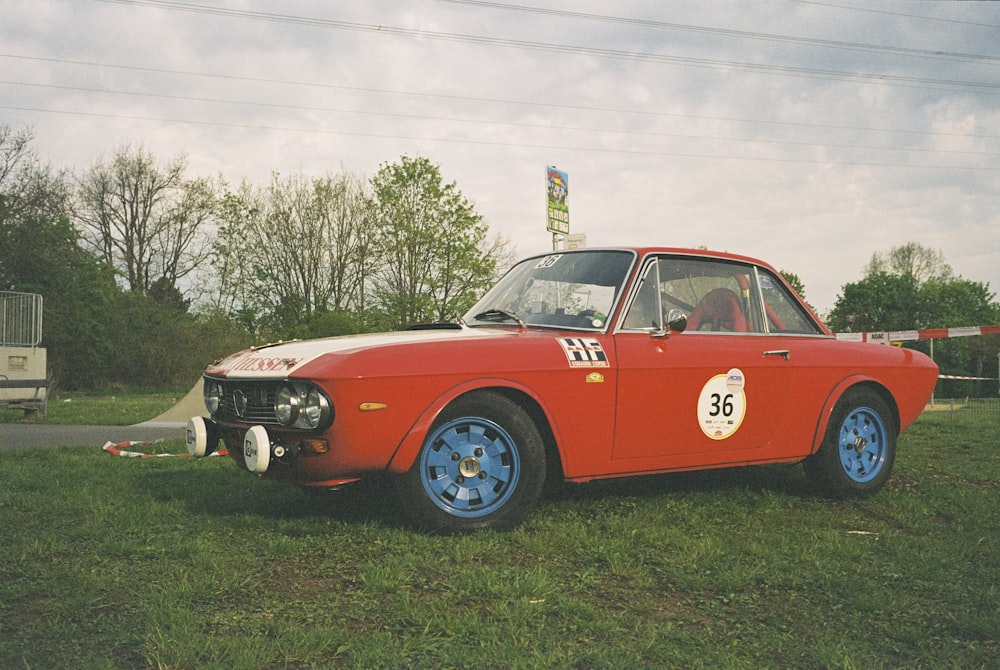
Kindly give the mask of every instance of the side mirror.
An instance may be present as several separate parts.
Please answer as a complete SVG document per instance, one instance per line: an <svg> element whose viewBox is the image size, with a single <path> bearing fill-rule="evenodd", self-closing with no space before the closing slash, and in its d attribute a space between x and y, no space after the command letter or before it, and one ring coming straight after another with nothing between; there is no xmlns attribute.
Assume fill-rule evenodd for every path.
<svg viewBox="0 0 1000 670"><path fill-rule="evenodd" d="M687 316L681 310L675 309L671 309L667 315L667 320L665 325L665 329L652 331L651 336L655 338L666 338L675 333L681 333L687 328Z"/></svg>
<svg viewBox="0 0 1000 670"><path fill-rule="evenodd" d="M667 331L681 333L687 328L687 316L681 310L675 309L671 309L667 316Z"/></svg>

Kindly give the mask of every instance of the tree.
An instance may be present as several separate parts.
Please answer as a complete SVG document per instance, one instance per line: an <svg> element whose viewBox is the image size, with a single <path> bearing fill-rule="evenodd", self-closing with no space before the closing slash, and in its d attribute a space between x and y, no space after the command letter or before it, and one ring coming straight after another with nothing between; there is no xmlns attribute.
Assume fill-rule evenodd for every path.
<svg viewBox="0 0 1000 670"><path fill-rule="evenodd" d="M214 219L217 208L217 184L206 178L183 181L175 200L165 214L164 225L158 227L154 241L156 252L153 256L153 280L146 290L161 304L187 307L190 302L181 299L182 293L179 289L179 282L203 265L211 255L211 248L207 243L204 236L206 228Z"/></svg>
<svg viewBox="0 0 1000 670"><path fill-rule="evenodd" d="M783 270L779 271L782 276L796 292L801 298L805 299L805 291L803 282L797 274Z"/></svg>
<svg viewBox="0 0 1000 670"><path fill-rule="evenodd" d="M870 276L882 273L899 276L911 276L921 283L934 279L948 279L952 277L952 269L945 261L942 253L913 242L905 244L891 249L886 254L874 253L865 270L865 276Z"/></svg>
<svg viewBox="0 0 1000 670"><path fill-rule="evenodd" d="M363 182L348 174L314 179L297 174L283 180L276 174L266 188L256 188L244 182L238 190L224 196L220 209L220 228L213 261L222 289L214 298L215 305L242 320L246 325L259 327L261 322L283 333L311 320L317 312L340 312L364 308L363 280L370 266L374 265L373 250L367 231L369 218Z"/></svg>
<svg viewBox="0 0 1000 670"><path fill-rule="evenodd" d="M179 156L164 166L158 165L150 152L126 146L118 150L110 161L96 163L80 178L78 186L78 215L83 228L83 239L90 249L116 272L130 291L147 295L158 280L176 289L178 280L186 276L204 261L207 251L200 236L201 230L212 214L216 196L211 183L205 179L184 180L185 159Z"/></svg>
<svg viewBox="0 0 1000 670"><path fill-rule="evenodd" d="M108 334L114 326L106 316L111 312L110 303L117 290L110 270L79 246L79 234L70 220L70 190L68 176L41 163L30 147L31 133L24 131L14 134L5 126L0 126L0 289L42 294L44 302L42 346L46 346L50 383L67 387L92 386L104 380L105 363L113 356Z"/></svg>
<svg viewBox="0 0 1000 670"><path fill-rule="evenodd" d="M0 191L9 196L18 194L13 185L20 181L19 175L37 163L37 158L31 150L32 133L25 129L15 132L8 125L0 125Z"/></svg>
<svg viewBox="0 0 1000 670"><path fill-rule="evenodd" d="M883 272L877 272L867 276L860 281L844 285L827 319L830 329L841 332L904 330L928 326L919 283L913 275L896 275Z"/></svg>
<svg viewBox="0 0 1000 670"><path fill-rule="evenodd" d="M782 276L789 284L802 300L806 302L810 309L816 312L815 307L810 303L806 299L804 284L801 279L797 274L783 270L779 271Z"/></svg>
<svg viewBox="0 0 1000 670"><path fill-rule="evenodd" d="M921 289L931 327L954 327L988 325L1000 323L1000 306L993 301L995 297L986 284L960 278L934 279L925 282ZM934 359L946 374L977 377L991 376L995 377L1000 338L979 336L940 340L934 344ZM981 395L985 388L982 380L942 380L943 392L950 396ZM993 382L988 385L995 389Z"/></svg>
<svg viewBox="0 0 1000 670"><path fill-rule="evenodd" d="M876 331L892 331L994 324L1000 314L1000 306L986 284L956 277L941 255L913 243L891 249L887 255L874 254L863 279L845 285L827 320L832 330L847 332ZM996 338L971 337L940 340L933 344L934 358L944 374L963 376L985 376L981 373L996 364L997 353ZM949 381L944 393L965 395L982 392L983 386L969 381ZM930 354L931 342L924 341L906 344Z"/></svg>
<svg viewBox="0 0 1000 670"><path fill-rule="evenodd" d="M510 259L509 243L499 237L487 242L488 228L470 202L463 196L454 183L444 184L438 167L423 157L411 158L405 156L397 163L383 165L371 180L375 225L382 262L376 273L377 300L390 328L401 328L422 321L440 321L453 319L469 307L496 277L498 270Z"/></svg>
<svg viewBox="0 0 1000 670"><path fill-rule="evenodd" d="M832 329L845 331L885 331L968 325L981 325L992 309L993 296L985 285L955 277L941 254L913 242L892 249L886 254L874 253L862 280L845 285L828 318Z"/></svg>

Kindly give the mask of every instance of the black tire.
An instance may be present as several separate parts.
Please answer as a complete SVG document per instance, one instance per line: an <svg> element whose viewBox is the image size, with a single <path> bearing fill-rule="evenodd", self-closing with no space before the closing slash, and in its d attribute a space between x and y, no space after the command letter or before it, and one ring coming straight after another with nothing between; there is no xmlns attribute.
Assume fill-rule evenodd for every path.
<svg viewBox="0 0 1000 670"><path fill-rule="evenodd" d="M824 493L839 498L858 498L870 495L881 489L889 478L895 459L897 433L895 419L888 405L879 394L869 389L849 389L836 404L820 449L803 462L807 478Z"/></svg>
<svg viewBox="0 0 1000 670"><path fill-rule="evenodd" d="M545 482L546 465L543 441L536 426L527 411L504 395L488 391L478 391L458 398L442 412L429 432L411 469L396 479L396 491L403 511L421 528L444 533L466 532L482 528L505 530L518 525L536 506Z"/></svg>

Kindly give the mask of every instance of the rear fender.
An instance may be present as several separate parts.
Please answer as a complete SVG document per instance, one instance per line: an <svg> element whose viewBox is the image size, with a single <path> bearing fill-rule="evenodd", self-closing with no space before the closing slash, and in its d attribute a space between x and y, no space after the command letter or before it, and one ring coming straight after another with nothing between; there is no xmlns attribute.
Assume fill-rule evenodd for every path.
<svg viewBox="0 0 1000 670"><path fill-rule="evenodd" d="M540 397L529 388L512 380L497 378L484 378L464 382L451 388L433 401L412 426L395 451L387 467L387 471L392 474L401 474L407 472L412 466L417 457L425 439L441 411L457 398L470 392L482 390L495 390L499 392L517 392L530 398L539 408L552 431L556 445L561 444L551 419L551 414ZM539 426L539 430L544 436L546 427Z"/></svg>
<svg viewBox="0 0 1000 670"><path fill-rule="evenodd" d="M846 378L836 385L827 397L819 417L809 455L815 454L819 449L826 434L833 411L836 404L850 388L857 386L866 386L871 388L882 396L892 411L897 434L899 430L899 411L895 400L885 387L874 378L868 375L853 375Z"/></svg>

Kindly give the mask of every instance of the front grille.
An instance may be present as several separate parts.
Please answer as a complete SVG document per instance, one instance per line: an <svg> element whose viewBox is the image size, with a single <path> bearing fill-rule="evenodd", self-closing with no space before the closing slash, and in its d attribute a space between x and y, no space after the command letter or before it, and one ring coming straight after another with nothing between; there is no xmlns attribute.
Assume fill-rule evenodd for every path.
<svg viewBox="0 0 1000 670"><path fill-rule="evenodd" d="M221 419L227 419L254 424L278 424L274 411L274 403L276 394L282 382L269 381L237 382L221 381L223 390L222 401L217 417Z"/></svg>

